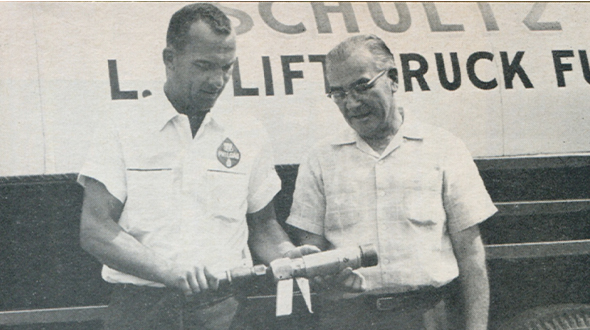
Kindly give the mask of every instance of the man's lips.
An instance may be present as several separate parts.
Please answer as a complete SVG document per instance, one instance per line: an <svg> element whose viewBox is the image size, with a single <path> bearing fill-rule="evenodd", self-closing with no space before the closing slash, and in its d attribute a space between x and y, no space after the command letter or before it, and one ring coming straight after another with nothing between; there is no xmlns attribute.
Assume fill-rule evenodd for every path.
<svg viewBox="0 0 590 330"><path fill-rule="evenodd" d="M220 91L216 91L210 92L212 91L206 91L202 90L201 93L204 96L210 98L214 98L220 95Z"/></svg>
<svg viewBox="0 0 590 330"><path fill-rule="evenodd" d="M349 115L350 120L351 119L355 119L359 120L367 118L370 114L371 116L371 112L362 112L364 113L354 114Z"/></svg>

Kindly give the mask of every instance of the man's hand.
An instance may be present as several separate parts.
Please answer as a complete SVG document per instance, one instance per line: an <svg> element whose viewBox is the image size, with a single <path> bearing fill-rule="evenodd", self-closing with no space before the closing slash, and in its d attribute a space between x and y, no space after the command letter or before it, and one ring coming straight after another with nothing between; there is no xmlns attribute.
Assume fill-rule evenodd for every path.
<svg viewBox="0 0 590 330"><path fill-rule="evenodd" d="M349 268L345 268L339 273L335 275L321 276L316 276L312 281L312 286L317 291L338 291L354 293L360 293L366 290L365 278L360 273ZM307 246L316 247L316 246L323 250L329 249L329 242L322 236L301 230L296 231L300 242L307 244L298 247L302 249ZM319 250L312 253L320 252ZM296 253L290 251L288 253Z"/></svg>
<svg viewBox="0 0 590 330"><path fill-rule="evenodd" d="M339 291L353 293L360 293L366 291L366 282L364 276L358 272L352 270L349 266L337 274L335 275L317 276L313 279L314 289L321 291Z"/></svg>
<svg viewBox="0 0 590 330"><path fill-rule="evenodd" d="M181 291L186 297L190 297L194 294L204 293L211 290L217 290L219 286L219 280L205 267L200 266L184 267L175 264L167 273L163 278L164 285L169 288Z"/></svg>
<svg viewBox="0 0 590 330"><path fill-rule="evenodd" d="M300 246L290 250L284 254L284 257L292 259L304 257L302 256L306 255L321 252L321 250L317 247L313 245L303 245L301 246Z"/></svg>

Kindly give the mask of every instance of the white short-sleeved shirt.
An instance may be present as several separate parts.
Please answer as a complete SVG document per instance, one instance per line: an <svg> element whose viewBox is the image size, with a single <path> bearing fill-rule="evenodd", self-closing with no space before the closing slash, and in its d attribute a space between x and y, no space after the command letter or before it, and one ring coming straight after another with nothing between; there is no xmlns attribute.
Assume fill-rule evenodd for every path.
<svg viewBox="0 0 590 330"><path fill-rule="evenodd" d="M379 250L379 266L359 270L367 280L367 294L406 292L428 286L440 287L458 277L458 265L452 249L449 232L458 232L485 220L497 211L489 196L468 150L460 140L442 129L417 122L406 116L404 123L382 155L378 154L351 129L316 146L299 168L293 204L287 223L309 232L324 236L334 248L371 243Z"/></svg>
<svg viewBox="0 0 590 330"><path fill-rule="evenodd" d="M177 113L164 95L139 100L129 106L109 114L95 133L94 140L78 180L83 186L88 176L104 184L109 192L125 205L118 224L129 234L164 258L190 265L197 263L207 266L218 272L238 266L248 266L253 263L247 246L248 234L246 214L259 211L269 203L280 189L281 183L275 171L271 145L263 128L258 122L235 111L214 110L206 116L197 134L193 140L188 117ZM101 273L107 282L157 286L161 285L113 269L105 265Z"/></svg>

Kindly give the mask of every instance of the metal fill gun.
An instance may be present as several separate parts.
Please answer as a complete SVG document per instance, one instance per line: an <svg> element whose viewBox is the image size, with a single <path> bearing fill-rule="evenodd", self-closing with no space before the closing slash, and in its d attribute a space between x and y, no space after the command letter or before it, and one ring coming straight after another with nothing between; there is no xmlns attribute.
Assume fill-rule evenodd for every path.
<svg viewBox="0 0 590 330"><path fill-rule="evenodd" d="M374 266L378 265L378 252L372 244L355 247L343 248L305 255L300 258L283 258L272 261L268 267L264 265L257 265L253 267L241 267L232 269L217 275L220 280L220 285L227 285L236 282L243 282L256 277L270 277L277 283L277 303L276 316L283 316L292 314L293 284L294 278L302 294L309 312L312 312L309 279L318 276L334 275L348 267L355 269Z"/></svg>

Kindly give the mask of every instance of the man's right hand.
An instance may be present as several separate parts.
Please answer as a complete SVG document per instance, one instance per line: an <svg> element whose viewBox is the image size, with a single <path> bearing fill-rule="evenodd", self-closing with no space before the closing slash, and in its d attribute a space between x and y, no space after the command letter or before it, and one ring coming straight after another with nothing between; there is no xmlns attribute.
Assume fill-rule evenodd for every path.
<svg viewBox="0 0 590 330"><path fill-rule="evenodd" d="M163 281L166 287L181 291L187 298L195 294L204 293L211 290L216 291L219 286L219 279L212 274L207 268L199 265L183 267L179 265L176 265L164 276Z"/></svg>

